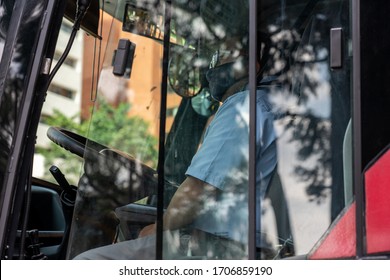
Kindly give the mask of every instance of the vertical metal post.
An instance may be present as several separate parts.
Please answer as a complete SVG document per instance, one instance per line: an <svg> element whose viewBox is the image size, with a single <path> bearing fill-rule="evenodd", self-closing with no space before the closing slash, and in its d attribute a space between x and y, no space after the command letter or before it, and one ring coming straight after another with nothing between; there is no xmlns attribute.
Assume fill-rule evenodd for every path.
<svg viewBox="0 0 390 280"><path fill-rule="evenodd" d="M361 55L360 42L361 38L360 29L360 0L352 1L352 37L353 59L353 96L352 107L353 111L352 113L353 157L353 182L356 204L356 257L359 258L363 256L363 239L364 233L363 229L364 225L364 205L363 201L364 197L362 178L362 149L361 118Z"/></svg>
<svg viewBox="0 0 390 280"><path fill-rule="evenodd" d="M171 11L171 1L167 0L165 3L165 15L164 34L163 53L162 74L161 93L160 116L159 139L159 148L157 172L158 172L157 207L156 236L156 259L160 261L163 257L163 218L164 196L164 179L165 149L166 112L167 96L167 92L168 84L167 86L168 68L169 57L170 35Z"/></svg>
<svg viewBox="0 0 390 280"><path fill-rule="evenodd" d="M256 60L257 24L257 0L249 0L249 58L249 79L250 101L250 107L249 111L250 115L249 134L249 177L248 200L249 221L248 234L248 259L256 259L256 86L257 82L256 75Z"/></svg>

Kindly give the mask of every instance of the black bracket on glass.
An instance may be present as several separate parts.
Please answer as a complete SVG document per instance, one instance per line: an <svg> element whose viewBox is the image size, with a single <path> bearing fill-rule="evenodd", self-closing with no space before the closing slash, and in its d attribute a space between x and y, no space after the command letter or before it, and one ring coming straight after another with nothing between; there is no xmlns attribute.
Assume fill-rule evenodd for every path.
<svg viewBox="0 0 390 280"><path fill-rule="evenodd" d="M113 74L116 76L130 78L132 66L134 58L135 50L136 45L127 39L120 39L119 41L117 50L115 50L112 64L113 66Z"/></svg>
<svg viewBox="0 0 390 280"><path fill-rule="evenodd" d="M330 31L330 65L331 69L342 68L343 64L343 29L341 28L332 28Z"/></svg>

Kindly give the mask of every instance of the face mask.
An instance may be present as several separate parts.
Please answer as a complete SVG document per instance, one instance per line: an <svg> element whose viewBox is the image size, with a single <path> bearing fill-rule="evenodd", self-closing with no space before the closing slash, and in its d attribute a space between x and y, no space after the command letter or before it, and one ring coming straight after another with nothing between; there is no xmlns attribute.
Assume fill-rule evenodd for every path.
<svg viewBox="0 0 390 280"><path fill-rule="evenodd" d="M237 82L233 75L233 68L234 62L230 62L232 63L227 63L217 67L209 69L206 74L206 77L209 83L209 87L212 98L220 102L223 96L230 87Z"/></svg>
<svg viewBox="0 0 390 280"><path fill-rule="evenodd" d="M213 101L210 97L209 89L207 88L203 88L201 92L195 96L191 98L191 104L194 111L200 115L208 117L212 115L216 110L218 107L219 103L214 100Z"/></svg>

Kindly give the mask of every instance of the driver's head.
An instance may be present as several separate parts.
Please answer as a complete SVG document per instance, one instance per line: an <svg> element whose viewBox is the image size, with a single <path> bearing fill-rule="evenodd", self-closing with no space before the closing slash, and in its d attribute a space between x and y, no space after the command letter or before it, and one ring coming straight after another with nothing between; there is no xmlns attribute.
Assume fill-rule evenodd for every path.
<svg viewBox="0 0 390 280"><path fill-rule="evenodd" d="M248 74L248 53L246 49L242 47L242 43L238 40L232 38L217 49L212 56L208 70L206 73L206 77L208 81L210 93L213 98L218 101L223 101L225 95L230 88L238 83L242 83L242 88L246 85Z"/></svg>

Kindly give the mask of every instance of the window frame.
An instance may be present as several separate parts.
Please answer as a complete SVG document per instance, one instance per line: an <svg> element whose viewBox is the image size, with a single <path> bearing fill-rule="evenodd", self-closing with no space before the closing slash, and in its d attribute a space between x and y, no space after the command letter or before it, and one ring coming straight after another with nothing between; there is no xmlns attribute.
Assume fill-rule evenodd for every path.
<svg viewBox="0 0 390 280"><path fill-rule="evenodd" d="M23 206L23 201L29 197L28 192L29 188L25 188L27 181L27 186L30 186L32 162L35 142L35 137L41 110L46 92L45 87L48 74L42 72L43 57L52 57L54 53L54 48L64 11L65 3L58 1L36 0L34 4L29 0L16 0L14 6L15 8L12 15L12 20L15 24L10 24L8 34L14 34L16 39L20 35L19 31L22 26L31 24L31 18L24 15L32 11L26 10L33 5L43 4L43 6L39 14L36 15L41 23L34 39L36 44L31 47L35 54L27 66L26 74L26 78L20 93L22 99L18 109L19 115L16 121L14 135L12 141L12 146L10 150L6 177L4 178L1 195L0 239L1 259L12 259L17 249L15 243L17 235L17 229L21 219L27 218L22 214ZM13 54L12 50L15 46L16 40L12 41L10 37L6 40L11 43L10 48L4 51L3 56L7 61L11 59ZM9 69L3 72L7 74Z"/></svg>

